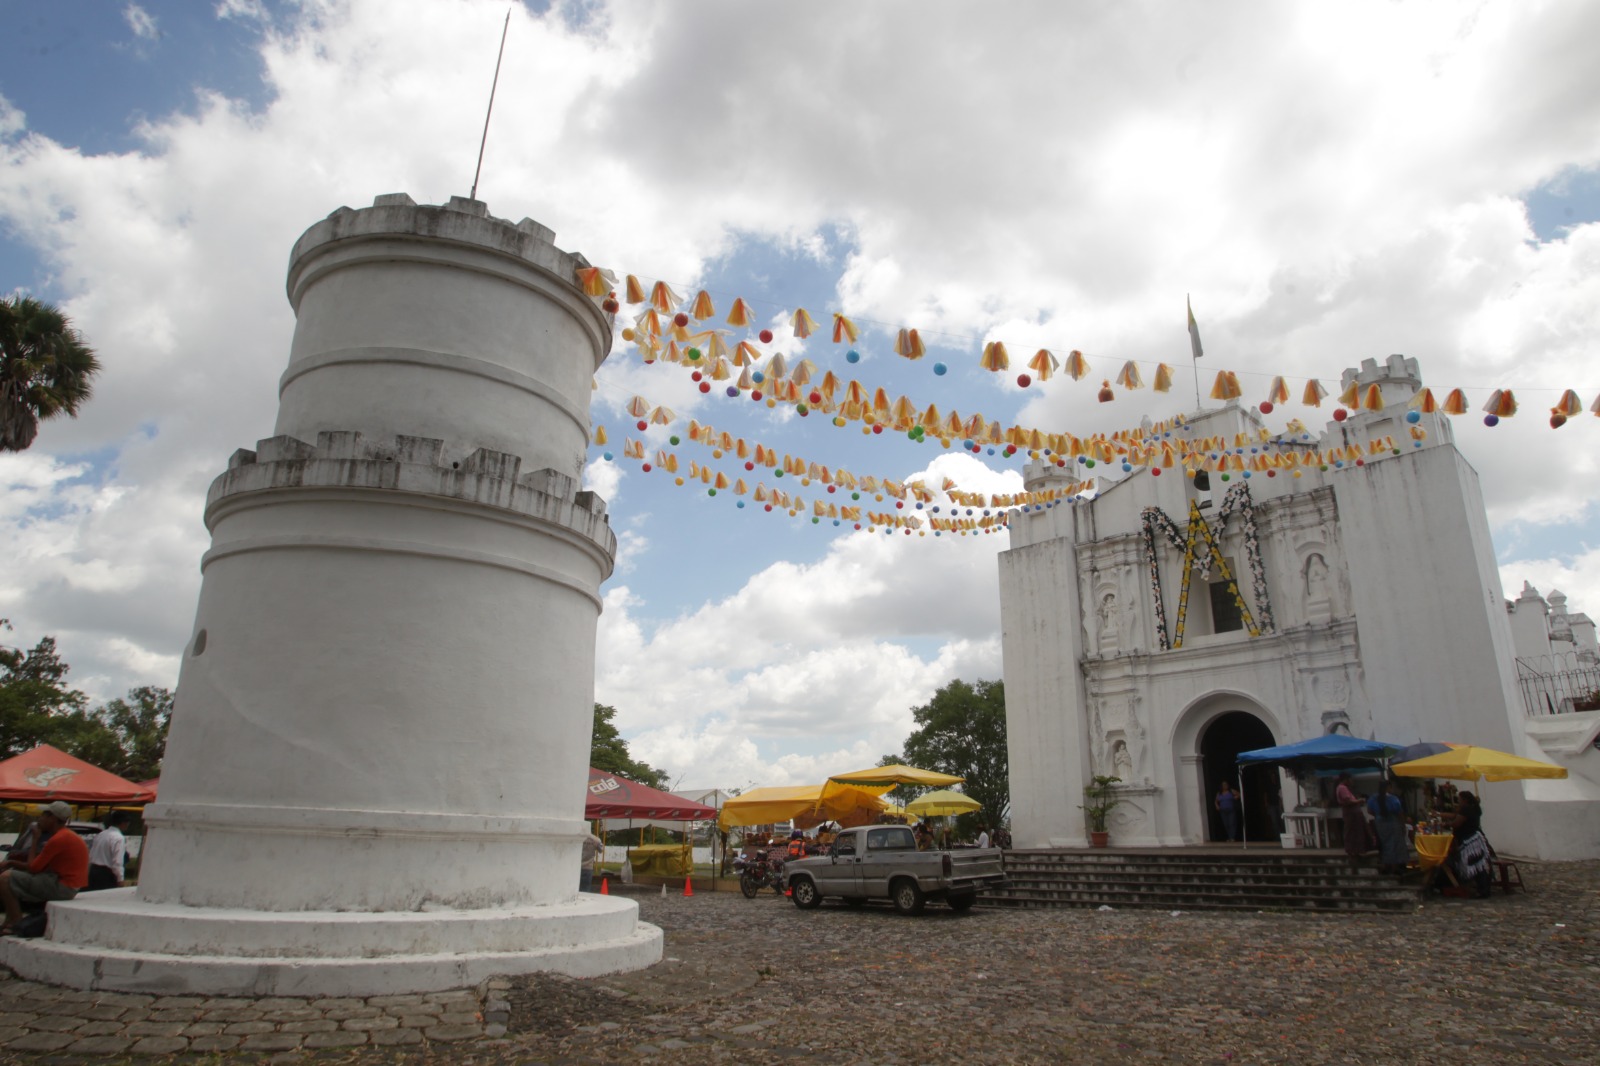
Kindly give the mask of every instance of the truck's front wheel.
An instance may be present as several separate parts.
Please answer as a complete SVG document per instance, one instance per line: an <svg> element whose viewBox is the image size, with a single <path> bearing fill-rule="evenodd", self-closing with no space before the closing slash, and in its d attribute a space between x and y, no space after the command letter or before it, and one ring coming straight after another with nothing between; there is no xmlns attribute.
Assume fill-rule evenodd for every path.
<svg viewBox="0 0 1600 1066"><path fill-rule="evenodd" d="M822 897L811 878L801 877L790 883L790 894L793 902L798 909L814 909L820 906Z"/></svg>
<svg viewBox="0 0 1600 1066"><path fill-rule="evenodd" d="M897 912L907 915L921 914L925 905L925 896L915 881L910 878L901 878L894 883L891 892L892 902Z"/></svg>

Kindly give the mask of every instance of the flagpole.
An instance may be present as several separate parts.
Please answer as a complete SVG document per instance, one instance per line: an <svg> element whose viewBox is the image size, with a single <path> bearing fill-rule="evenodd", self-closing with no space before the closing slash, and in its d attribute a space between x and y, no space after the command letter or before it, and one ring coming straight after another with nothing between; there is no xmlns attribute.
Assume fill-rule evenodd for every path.
<svg viewBox="0 0 1600 1066"><path fill-rule="evenodd" d="M474 177L468 199L476 200L476 190L478 186L486 143L487 134L495 96L497 88L498 76L503 58L504 46L508 32L512 8L508 6L494 74L491 89Z"/></svg>
<svg viewBox="0 0 1600 1066"><path fill-rule="evenodd" d="M1191 341L1191 358L1195 385L1196 405L1197 413L1201 408L1200 390L1198 372L1198 358L1203 354L1199 336L1197 323L1193 315L1190 295L1186 293L1187 325Z"/></svg>

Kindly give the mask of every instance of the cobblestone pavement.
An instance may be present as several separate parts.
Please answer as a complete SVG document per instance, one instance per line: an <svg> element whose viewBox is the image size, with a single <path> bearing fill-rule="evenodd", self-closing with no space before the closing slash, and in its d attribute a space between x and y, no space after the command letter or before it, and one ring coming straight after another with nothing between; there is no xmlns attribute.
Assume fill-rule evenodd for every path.
<svg viewBox="0 0 1600 1066"><path fill-rule="evenodd" d="M976 911L959 916L933 904L921 918L901 917L880 906L800 911L770 892L751 902L736 893L641 898L642 917L666 929L666 961L646 972L583 981L545 975L498 981L477 992L354 1000L206 1000L71 992L0 979L0 1062L150 1062L150 1053L195 1062L457 1063L490 1066L631 1061L698 1064L805 1058L818 1063L1273 1063L1320 1064L1523 1063L1600 1064L1600 863L1521 864L1530 892L1483 901L1430 899L1408 914L1217 913L1148 911Z"/></svg>

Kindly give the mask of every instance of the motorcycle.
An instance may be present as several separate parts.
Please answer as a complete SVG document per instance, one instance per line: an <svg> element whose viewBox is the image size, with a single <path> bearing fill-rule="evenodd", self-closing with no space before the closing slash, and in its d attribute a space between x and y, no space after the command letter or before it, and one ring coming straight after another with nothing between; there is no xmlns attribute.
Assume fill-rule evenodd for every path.
<svg viewBox="0 0 1600 1066"><path fill-rule="evenodd" d="M771 887L780 895L784 892L784 859L778 852L747 857L741 855L735 859L734 867L739 877L740 888L746 898L755 899L762 888Z"/></svg>

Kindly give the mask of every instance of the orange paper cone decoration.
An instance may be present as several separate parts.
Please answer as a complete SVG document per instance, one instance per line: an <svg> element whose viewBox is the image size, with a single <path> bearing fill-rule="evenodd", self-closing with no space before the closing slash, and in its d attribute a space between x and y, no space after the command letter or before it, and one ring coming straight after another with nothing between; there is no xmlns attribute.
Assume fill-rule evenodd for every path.
<svg viewBox="0 0 1600 1066"><path fill-rule="evenodd" d="M1600 418L1600 395L1596 399L1589 409L1591 413Z"/></svg>
<svg viewBox="0 0 1600 1066"><path fill-rule="evenodd" d="M1501 417L1510 417L1516 414L1517 406L1511 390L1495 390L1483 408L1485 412Z"/></svg>
<svg viewBox="0 0 1600 1066"><path fill-rule="evenodd" d="M818 329L815 321L804 308L798 308L791 317L791 327L796 338L805 339Z"/></svg>
<svg viewBox="0 0 1600 1066"><path fill-rule="evenodd" d="M1288 402L1289 392L1285 380L1281 375L1273 378L1268 394L1267 401L1274 404L1283 404Z"/></svg>
<svg viewBox="0 0 1600 1066"><path fill-rule="evenodd" d="M1431 390L1425 387L1418 390L1409 402L1408 406L1422 413L1433 413L1437 411L1438 404Z"/></svg>
<svg viewBox="0 0 1600 1066"><path fill-rule="evenodd" d="M594 297L605 296L611 287L600 268L596 267L577 268L577 276L580 286L585 294Z"/></svg>
<svg viewBox="0 0 1600 1066"><path fill-rule="evenodd" d="M593 442L595 445L602 446L606 444L608 440L607 434L603 425L596 427L593 437Z"/></svg>
<svg viewBox="0 0 1600 1066"><path fill-rule="evenodd" d="M1552 414L1558 414L1569 417L1580 414L1583 409L1581 401L1575 391L1568 389L1563 394L1560 400L1552 409Z"/></svg>
<svg viewBox="0 0 1600 1066"><path fill-rule="evenodd" d="M1451 391L1444 402L1443 409L1447 414L1456 415L1464 414L1467 409L1467 400L1463 390L1458 388Z"/></svg>
<svg viewBox="0 0 1600 1066"><path fill-rule="evenodd" d="M1137 365L1134 361L1128 360L1115 379L1120 386L1127 389L1138 389L1143 387L1143 381Z"/></svg>
<svg viewBox="0 0 1600 1066"><path fill-rule="evenodd" d="M1327 390L1315 379L1310 379L1305 387L1302 398L1302 405L1320 408L1322 400L1327 396Z"/></svg>
<svg viewBox="0 0 1600 1066"><path fill-rule="evenodd" d="M701 290L696 296L692 306L691 313L696 320L702 320L715 316L715 311L712 299L707 291Z"/></svg>
<svg viewBox="0 0 1600 1066"><path fill-rule="evenodd" d="M1153 390L1160 393L1165 393L1171 390L1173 382L1173 368L1163 363L1158 365L1153 384Z"/></svg>
<svg viewBox="0 0 1600 1066"><path fill-rule="evenodd" d="M1081 351L1072 350L1066 360L1064 370L1073 380L1081 380L1089 372L1089 364Z"/></svg>
<svg viewBox="0 0 1600 1066"><path fill-rule="evenodd" d="M841 343L847 341L852 344L856 342L858 335L857 326L842 314L836 312L833 316L833 343Z"/></svg>
<svg viewBox="0 0 1600 1066"><path fill-rule="evenodd" d="M747 303L741 298L736 297L726 319L726 324L737 327L746 327L750 325L753 317L751 309Z"/></svg>
<svg viewBox="0 0 1600 1066"><path fill-rule="evenodd" d="M916 329L903 329L898 332L894 349L897 355L913 360L919 359L925 355L925 348Z"/></svg>
<svg viewBox="0 0 1600 1066"><path fill-rule="evenodd" d="M641 284L637 278L630 274L625 277L625 291L626 301L631 304L645 301L645 295Z"/></svg>
<svg viewBox="0 0 1600 1066"><path fill-rule="evenodd" d="M627 410L636 418L643 418L649 411L651 406L647 400L641 396L636 395L628 401Z"/></svg>
<svg viewBox="0 0 1600 1066"><path fill-rule="evenodd" d="M1210 394L1211 398L1217 400L1225 400L1238 398L1242 394L1234 372L1228 371L1219 371Z"/></svg>
<svg viewBox="0 0 1600 1066"><path fill-rule="evenodd" d="M1009 370L1009 359L1004 343L995 341L985 344L980 364L983 368L995 372Z"/></svg>
<svg viewBox="0 0 1600 1066"><path fill-rule="evenodd" d="M1362 406L1371 411L1380 411L1385 407L1380 384L1372 383L1365 390L1362 402Z"/></svg>
<svg viewBox="0 0 1600 1066"><path fill-rule="evenodd" d="M650 300L651 306L661 312L670 312L681 302L681 298L663 282L659 281L653 285Z"/></svg>
<svg viewBox="0 0 1600 1066"><path fill-rule="evenodd" d="M1359 380L1353 378L1340 394L1338 401L1341 405L1354 409L1359 409L1361 405Z"/></svg>
<svg viewBox="0 0 1600 1066"><path fill-rule="evenodd" d="M1038 380L1043 381L1049 380L1059 365L1052 353L1044 349L1040 349L1030 361L1028 365L1034 371Z"/></svg>

